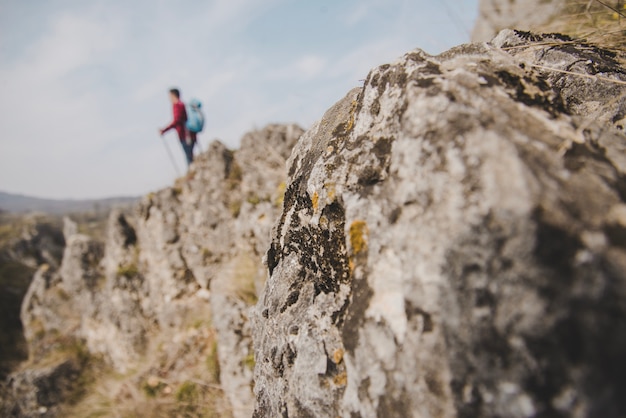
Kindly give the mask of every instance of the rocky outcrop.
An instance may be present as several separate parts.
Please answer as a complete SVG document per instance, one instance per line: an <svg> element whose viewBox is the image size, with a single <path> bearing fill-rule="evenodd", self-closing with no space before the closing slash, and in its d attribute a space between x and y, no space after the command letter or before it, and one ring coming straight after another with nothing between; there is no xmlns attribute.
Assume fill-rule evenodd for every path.
<svg viewBox="0 0 626 418"><path fill-rule="evenodd" d="M60 226L55 220L33 215L23 216L0 214L0 380L4 379L13 368L27 357L26 343L23 336L23 330L20 318L20 310L22 301L29 287L34 273L39 265L45 264L58 267L63 253L64 241Z"/></svg>
<svg viewBox="0 0 626 418"><path fill-rule="evenodd" d="M416 50L371 72L362 88L353 90L305 134L296 126L273 125L245 136L237 152L215 142L172 187L146 196L131 213L116 211L111 215L104 244L92 239L71 222L66 222L63 260L39 267L20 310L30 358L0 386L0 415L17 417L94 416L348 417L623 417L626 413L626 367L621 355L626 349L626 165L626 73L614 53L562 36L505 31L490 43L462 46L435 57Z"/></svg>
<svg viewBox="0 0 626 418"><path fill-rule="evenodd" d="M434 57L417 50L370 73L362 89L354 89L301 138L288 162L289 177L283 210L266 257L270 277L254 316L256 417L620 417L626 415L626 368L621 354L626 350L626 251L625 244L626 138L623 132L626 98L626 73L612 53L560 37L505 31L490 44L467 45Z"/></svg>
<svg viewBox="0 0 626 418"><path fill-rule="evenodd" d="M302 129L292 125L273 125L245 136L238 151L232 151L215 141L206 153L198 157L187 176L170 188L146 196L131 214L116 211L111 214L104 246L78 232L70 222L65 227L67 244L60 268L46 267L38 270L24 302L21 313L30 352L30 362L10 377L9 391L17 401L13 409L17 416L56 416L61 410L59 404L76 395L78 388L70 386L51 397L55 402L41 403L38 397L24 398L23 393L36 391L35 381L50 381L75 371L77 363L82 377L94 364L101 368L110 367L128 383L120 386L114 378L104 414L126 415L110 406L143 390L149 398L161 399L158 416L206 416L210 412L219 416L251 417L254 401L252 386L254 362L248 310L257 302L257 291L263 287L267 275L262 259L269 244L271 228L280 211L286 176L285 162ZM60 353L82 353L78 361L70 362ZM87 396L89 414L94 412L97 402ZM99 377L98 386L107 388L106 377ZM144 417L151 414L144 407L138 413ZM51 357L65 360L51 363ZM172 403L171 410L162 409Z"/></svg>

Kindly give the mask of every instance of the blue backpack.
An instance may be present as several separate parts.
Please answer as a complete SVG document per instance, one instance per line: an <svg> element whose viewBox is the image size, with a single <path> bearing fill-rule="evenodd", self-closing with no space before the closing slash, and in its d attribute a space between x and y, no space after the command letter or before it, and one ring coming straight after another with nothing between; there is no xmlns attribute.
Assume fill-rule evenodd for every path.
<svg viewBox="0 0 626 418"><path fill-rule="evenodd" d="M201 109L201 102L196 99L193 99L188 102L186 107L187 119L186 125L187 129L191 132L197 133L202 132L204 125L204 116Z"/></svg>

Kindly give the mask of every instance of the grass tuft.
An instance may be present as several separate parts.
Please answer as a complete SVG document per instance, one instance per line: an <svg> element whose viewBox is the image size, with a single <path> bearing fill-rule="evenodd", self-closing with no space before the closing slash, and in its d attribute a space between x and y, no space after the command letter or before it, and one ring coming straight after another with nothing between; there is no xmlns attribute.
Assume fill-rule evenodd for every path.
<svg viewBox="0 0 626 418"><path fill-rule="evenodd" d="M547 24L538 29L545 32L559 32L575 38L583 39L606 49L612 50L621 54L626 46L626 2L622 0L575 0L567 2L562 13Z"/></svg>

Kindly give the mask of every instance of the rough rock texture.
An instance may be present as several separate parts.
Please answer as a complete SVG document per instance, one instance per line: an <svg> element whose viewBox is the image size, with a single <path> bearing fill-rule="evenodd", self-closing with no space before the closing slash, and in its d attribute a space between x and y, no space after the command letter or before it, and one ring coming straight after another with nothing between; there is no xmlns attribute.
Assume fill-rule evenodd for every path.
<svg viewBox="0 0 626 418"><path fill-rule="evenodd" d="M294 125L272 125L243 137L240 150L232 152L217 141L192 166L187 178L180 179L175 186L147 196L139 203L133 216L116 211L111 215L105 245L100 244L83 235L70 222L65 225L67 247L60 268L45 267L38 271L23 304L22 317L31 357L30 362L10 377L9 391L17 401L16 416L33 416L41 405L46 408L45 417L60 413L54 405L68 397L59 395L46 405L36 397L24 398L23 393L37 391L35 381L49 381L68 368L66 363L46 364L54 351L76 349L89 359L109 365L123 376L128 376L149 388L150 396L169 396L181 382L187 382L187 392L194 394L199 384L204 388L220 385L229 404L228 410L195 411L193 415L185 408L183 416L204 416L210 412L221 416L248 417L252 415L254 400L252 389L254 361L248 311L257 300L257 290L264 285L267 273L261 259L269 246L271 229L280 211L286 176L285 163L294 144L303 131ZM111 399L128 397L123 386ZM178 388L175 399L185 399ZM111 409L104 416L118 416ZM56 336L62 336L64 341L57 343ZM220 341L216 349L211 341ZM217 374L218 382L211 380Z"/></svg>
<svg viewBox="0 0 626 418"><path fill-rule="evenodd" d="M58 267L62 256L65 243L59 225L51 220L38 216L24 216L0 215L0 380L4 379L13 368L27 357L27 350L20 318L20 310L22 301L27 291L38 266L42 264Z"/></svg>
<svg viewBox="0 0 626 418"><path fill-rule="evenodd" d="M271 276L254 316L256 417L621 417L626 415L626 224L626 138L623 132L626 72L608 51L551 37L504 31L490 44L464 45L434 58L418 50L370 72L363 88L353 90L300 139L288 163L289 179L282 213L266 258ZM582 73L576 76L553 69Z"/></svg>
<svg viewBox="0 0 626 418"><path fill-rule="evenodd" d="M472 41L489 41L500 31L506 28L524 30L536 30L540 29L564 13L564 9L567 4L567 0L481 0L479 4L479 15L472 34Z"/></svg>

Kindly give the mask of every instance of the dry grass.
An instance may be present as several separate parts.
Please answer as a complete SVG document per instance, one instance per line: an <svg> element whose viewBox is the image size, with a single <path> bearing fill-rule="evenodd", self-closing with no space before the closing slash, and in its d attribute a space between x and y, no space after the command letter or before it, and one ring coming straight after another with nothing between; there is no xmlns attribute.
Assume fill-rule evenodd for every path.
<svg viewBox="0 0 626 418"><path fill-rule="evenodd" d="M581 38L605 48L613 50L621 54L626 46L626 0L571 0L567 4L563 13L541 28L541 31L563 33L576 38Z"/></svg>
<svg viewBox="0 0 626 418"><path fill-rule="evenodd" d="M256 280L259 273L258 269L259 261L255 255L243 251L224 266L219 278L213 283L214 289L218 289L231 296L242 301L251 306L256 304L258 300L256 285Z"/></svg>
<svg viewBox="0 0 626 418"><path fill-rule="evenodd" d="M203 303L190 311L176 337L172 335L162 335L151 342L144 356L134 368L122 374L110 370L101 370L94 383L80 401L66 407L63 416L70 418L97 418L101 417L114 418L169 418L232 417L229 404L219 385L219 365L217 355L216 334L210 318L210 309Z"/></svg>

